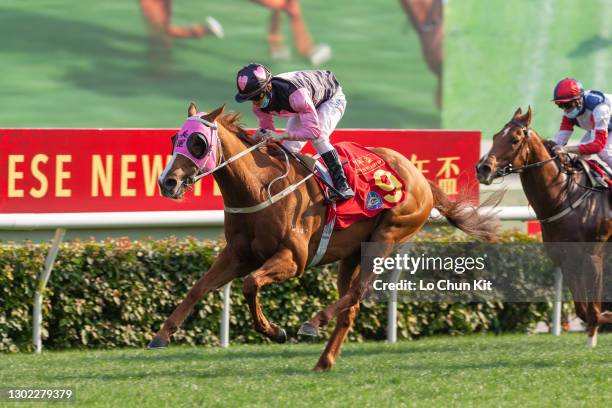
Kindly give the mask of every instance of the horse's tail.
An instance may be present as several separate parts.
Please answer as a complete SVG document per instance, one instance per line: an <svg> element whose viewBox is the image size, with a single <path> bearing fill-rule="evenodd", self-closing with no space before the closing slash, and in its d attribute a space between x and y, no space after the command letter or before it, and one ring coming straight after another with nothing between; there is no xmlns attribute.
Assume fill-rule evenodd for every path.
<svg viewBox="0 0 612 408"><path fill-rule="evenodd" d="M475 236L483 240L491 242L496 241L498 232L501 226L499 219L494 211L489 211L483 214L479 210L483 207L488 207L495 208L499 204L505 193L503 190L493 194L488 198L479 206L474 206L469 203L467 198L459 196L456 201L451 201L445 193L432 181L428 179L434 199L434 207L440 211L440 213L446 217L450 224L458 228L467 234Z"/></svg>

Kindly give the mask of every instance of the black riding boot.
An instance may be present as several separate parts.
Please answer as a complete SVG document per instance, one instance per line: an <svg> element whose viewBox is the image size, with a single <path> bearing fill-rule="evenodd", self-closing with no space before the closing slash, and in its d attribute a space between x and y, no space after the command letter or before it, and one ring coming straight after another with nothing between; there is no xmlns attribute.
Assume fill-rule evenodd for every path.
<svg viewBox="0 0 612 408"><path fill-rule="evenodd" d="M334 201L344 201L354 196L354 191L349 186L336 150L335 149L327 152L321 155L331 175L335 188L343 195L339 197L334 191L330 192L329 200Z"/></svg>

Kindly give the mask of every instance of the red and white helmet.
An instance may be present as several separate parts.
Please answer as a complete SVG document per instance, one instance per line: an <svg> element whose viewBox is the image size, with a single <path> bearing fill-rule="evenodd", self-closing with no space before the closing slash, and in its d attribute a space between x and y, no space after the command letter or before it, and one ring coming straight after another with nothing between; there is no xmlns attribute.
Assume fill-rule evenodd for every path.
<svg viewBox="0 0 612 408"><path fill-rule="evenodd" d="M553 100L555 103L564 102L569 102L581 98L584 94L584 89L580 82L572 78L568 77L558 82L558 83L555 87L553 94Z"/></svg>

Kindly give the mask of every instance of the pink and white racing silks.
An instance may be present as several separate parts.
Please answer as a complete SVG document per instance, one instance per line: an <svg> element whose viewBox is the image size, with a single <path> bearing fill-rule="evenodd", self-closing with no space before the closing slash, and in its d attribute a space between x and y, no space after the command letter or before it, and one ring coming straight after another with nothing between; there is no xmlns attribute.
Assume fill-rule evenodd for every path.
<svg viewBox="0 0 612 408"><path fill-rule="evenodd" d="M293 112L286 110L282 110L278 112L272 112L268 113L264 112L257 106L253 103L253 111L258 119L260 128L275 130L273 116L278 116L284 118L288 118L299 117L301 126L293 129L287 128L288 139L302 141L316 139L321 135L321 130L319 120L319 114L306 88L300 88L291 93L288 98L290 107Z"/></svg>
<svg viewBox="0 0 612 408"><path fill-rule="evenodd" d="M286 130L287 134L285 145L293 151L300 151L307 141L311 141L316 150L321 153L334 149L329 142L329 137L344 114L346 103L346 99L338 82L332 72L321 70L308 70L284 73L274 76L271 81L272 87L270 103L264 108L260 108L254 103L252 109L258 120L260 128L275 130L273 117L277 116L288 119Z"/></svg>

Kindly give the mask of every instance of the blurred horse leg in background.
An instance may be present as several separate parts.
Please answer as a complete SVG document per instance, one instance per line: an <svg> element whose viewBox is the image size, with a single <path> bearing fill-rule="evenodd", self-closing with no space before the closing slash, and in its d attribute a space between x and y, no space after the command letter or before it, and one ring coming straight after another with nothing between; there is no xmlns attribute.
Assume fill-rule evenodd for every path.
<svg viewBox="0 0 612 408"><path fill-rule="evenodd" d="M283 39L280 30L280 16L282 12L286 13L290 18L295 46L299 54L308 59L314 65L319 65L324 63L331 58L331 50L328 45L322 44L315 45L306 25L301 8L299 0L250 0L272 10L269 32L268 37L268 42L271 56L275 58L287 58L289 55L289 51L283 44Z"/></svg>
<svg viewBox="0 0 612 408"><path fill-rule="evenodd" d="M443 41L444 36L443 23L443 0L399 0L402 6L419 36L424 58L430 71L435 74L438 79L436 98L437 107L442 107L442 89Z"/></svg>
<svg viewBox="0 0 612 408"><path fill-rule="evenodd" d="M216 20L208 18L206 23L200 24L196 24L189 26L179 26L172 24L171 19L172 9L171 0L140 0L141 9L149 25L151 31L157 34L163 33L172 38L197 38L209 35L212 35L219 38L223 36L222 29Z"/></svg>
<svg viewBox="0 0 612 408"><path fill-rule="evenodd" d="M209 35L219 38L223 37L223 29L219 22L211 17L207 17L206 23L187 26L179 26L172 24L171 20L172 10L171 0L140 0L140 7L149 29L149 54L150 66L154 71L155 74L165 74L170 70L172 59L171 46L174 38L200 38Z"/></svg>
<svg viewBox="0 0 612 408"><path fill-rule="evenodd" d="M284 43L282 34L280 31L281 10L273 10L270 19L270 24L268 36L268 40L269 52L272 58L277 60L282 59L289 59L291 54L290 50Z"/></svg>

